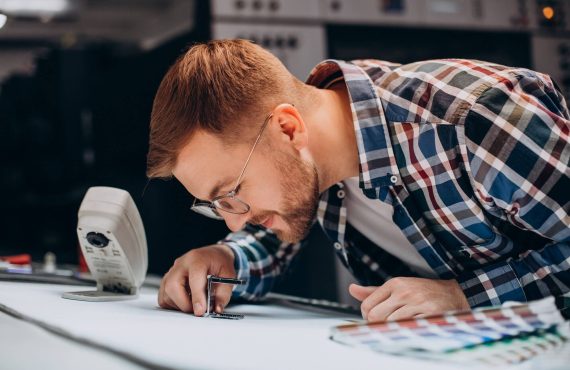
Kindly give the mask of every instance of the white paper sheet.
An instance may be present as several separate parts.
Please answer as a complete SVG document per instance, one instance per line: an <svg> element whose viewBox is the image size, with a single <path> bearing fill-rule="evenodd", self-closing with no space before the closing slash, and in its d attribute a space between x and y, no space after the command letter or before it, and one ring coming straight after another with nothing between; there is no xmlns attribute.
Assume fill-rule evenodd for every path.
<svg viewBox="0 0 570 370"><path fill-rule="evenodd" d="M84 302L61 299L62 292L86 289L81 287L41 284L0 282L0 303L23 314L67 331L74 335L117 349L153 363L173 368L210 369L404 369L444 370L454 368L450 365L374 353L341 345L329 340L330 328L354 318L332 313L271 305L244 305L231 307L228 311L246 314L245 320L227 320L195 317L181 312L159 309L156 302L156 291L144 289L137 300L118 302ZM3 338L0 330L1 341L5 342L9 338Z"/></svg>

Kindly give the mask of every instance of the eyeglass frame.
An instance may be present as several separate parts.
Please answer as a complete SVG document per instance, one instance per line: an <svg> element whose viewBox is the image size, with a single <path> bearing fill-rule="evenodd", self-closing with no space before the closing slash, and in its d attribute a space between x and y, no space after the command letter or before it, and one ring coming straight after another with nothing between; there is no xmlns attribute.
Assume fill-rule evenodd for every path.
<svg viewBox="0 0 570 370"><path fill-rule="evenodd" d="M251 158L252 155L256 147L259 142L264 131L273 116L273 110L265 118L259 133L251 149L241 172L233 189L227 193L219 196L214 197L211 201L202 200L195 198L191 207L191 210L207 217L219 220L225 219L219 214L218 210L234 214L245 214L249 212L251 208L250 208L249 204L237 197L237 190L241 182ZM233 212L223 208L216 206L216 202L226 198L230 198L245 206L245 212ZM207 211L202 211L196 207L207 207L212 210L212 214L206 214Z"/></svg>

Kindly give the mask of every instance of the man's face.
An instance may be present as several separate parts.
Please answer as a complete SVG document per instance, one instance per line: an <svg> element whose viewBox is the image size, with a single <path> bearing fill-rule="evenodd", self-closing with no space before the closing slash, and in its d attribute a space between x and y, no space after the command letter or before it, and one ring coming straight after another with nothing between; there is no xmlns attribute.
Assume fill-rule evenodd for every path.
<svg viewBox="0 0 570 370"><path fill-rule="evenodd" d="M316 215L319 193L317 172L314 164L302 159L298 152L291 148L272 144L269 148L271 137L265 137L260 141L253 154L238 189L237 197L251 206L248 213L240 215L219 211L230 229L237 232L246 223L262 225L272 230L283 242L297 242L306 236ZM238 144L230 147L224 145L218 137L204 132L197 132L179 155L177 164L173 171L174 176L182 183L189 192L199 199L211 201L214 197L225 194L233 189L251 148L251 143Z"/></svg>

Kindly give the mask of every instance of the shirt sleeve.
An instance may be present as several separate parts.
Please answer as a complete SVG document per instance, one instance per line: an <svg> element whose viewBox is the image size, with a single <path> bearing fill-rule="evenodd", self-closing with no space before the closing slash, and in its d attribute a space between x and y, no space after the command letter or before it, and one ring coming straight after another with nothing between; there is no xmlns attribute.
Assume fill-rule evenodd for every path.
<svg viewBox="0 0 570 370"><path fill-rule="evenodd" d="M218 243L227 245L231 248L235 256L234 264L237 274L237 278L247 280L246 285L236 285L231 296L251 300L255 300L261 298L270 291L279 277L285 270L302 245L302 242L293 244L281 242L272 231L258 226L247 225L243 230L229 234L226 238Z"/></svg>
<svg viewBox="0 0 570 370"><path fill-rule="evenodd" d="M563 294L570 291L570 175L569 112L563 97L549 76L527 70L518 70L486 90L473 105L465 120L465 141L467 148L467 159L476 197L489 213L504 220L520 229L532 231L547 240L547 244L538 246L534 249L514 246L514 250L520 251L515 256L503 261L489 264L478 270L467 272L458 276L458 281L472 307L499 304L508 300L522 301L539 299L546 296Z"/></svg>

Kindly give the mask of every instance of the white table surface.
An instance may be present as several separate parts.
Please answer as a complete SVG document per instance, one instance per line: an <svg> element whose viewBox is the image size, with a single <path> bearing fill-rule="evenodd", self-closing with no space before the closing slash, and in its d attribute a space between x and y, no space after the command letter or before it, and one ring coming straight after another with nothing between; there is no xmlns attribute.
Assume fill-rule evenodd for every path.
<svg viewBox="0 0 570 370"><path fill-rule="evenodd" d="M22 365L15 353L34 353L38 342L49 344L53 351L61 351L61 358L72 354L76 359L84 356L85 362L78 360L79 368L88 368L90 358L98 354L106 361L106 356L117 359L112 368L134 369L142 363L142 368L205 369L398 369L444 370L464 367L375 353L338 344L329 339L330 328L355 317L325 311L304 309L289 305L282 306L273 304L232 306L228 311L246 314L244 320L229 320L201 318L175 311L159 309L156 302L156 289L144 289L137 300L116 302L85 302L62 299L61 294L68 291L86 290L86 287L14 282L0 282L0 306L22 317L39 321L33 324L19 320L17 326L22 330L15 336L14 318L0 317L0 369L13 369L34 368ZM38 322L45 324L81 341L87 341L131 356L135 363L130 362L89 345L75 343L38 328ZM42 362L42 369L67 367L54 365L50 362ZM515 368L519 369L534 369L533 364L528 362ZM13 330L3 330L8 322ZM470 365L469 369L479 369Z"/></svg>

